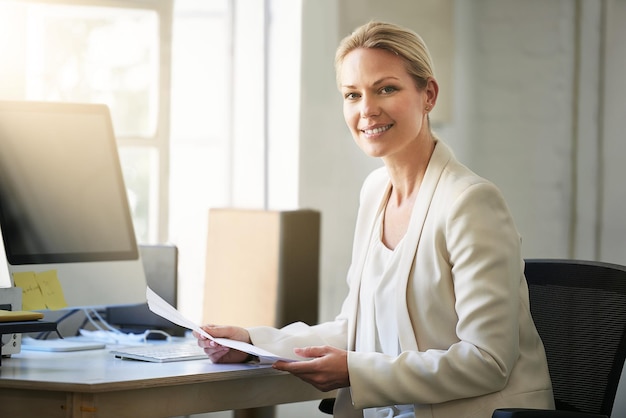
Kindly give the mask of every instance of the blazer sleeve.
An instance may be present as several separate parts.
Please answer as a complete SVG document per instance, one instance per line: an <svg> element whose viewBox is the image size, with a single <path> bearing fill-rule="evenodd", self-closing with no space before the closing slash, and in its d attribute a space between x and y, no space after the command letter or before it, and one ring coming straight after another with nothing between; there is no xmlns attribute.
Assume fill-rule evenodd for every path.
<svg viewBox="0 0 626 418"><path fill-rule="evenodd" d="M420 263L439 264L432 271L442 270L441 277L412 277L408 280L452 281L442 286L452 288L456 321L449 325L453 335L450 341L437 347L403 351L398 357L376 353L349 352L348 357L352 399L356 408L396 404L418 403L431 404L482 395L498 391L505 386L519 354L519 303L520 273L522 269L520 238L503 198L497 188L487 181L468 184L464 189L445 198L435 214L430 213L427 222L435 222L435 237L429 236L422 245L434 245L429 241L444 241L437 250L437 260L416 259L413 276ZM432 318L412 318L434 328L437 320L437 294L423 295L409 294L407 304L433 304Z"/></svg>
<svg viewBox="0 0 626 418"><path fill-rule="evenodd" d="M319 325L311 326L301 322L296 322L279 329L267 326L253 327L248 329L252 344L279 356L299 360L303 359L295 355L293 349L299 347L330 345L345 349L345 332L346 322L339 319L334 321L324 323Z"/></svg>

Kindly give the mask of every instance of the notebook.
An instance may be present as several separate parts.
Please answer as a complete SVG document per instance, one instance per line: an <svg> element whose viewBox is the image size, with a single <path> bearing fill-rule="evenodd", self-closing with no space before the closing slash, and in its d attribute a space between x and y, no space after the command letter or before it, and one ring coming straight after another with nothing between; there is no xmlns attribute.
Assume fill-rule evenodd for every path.
<svg viewBox="0 0 626 418"><path fill-rule="evenodd" d="M145 361L150 362L167 362L208 359L208 357L201 347L198 346L195 340L188 342L171 342L159 344L148 344L116 348L110 351L114 356L119 358Z"/></svg>
<svg viewBox="0 0 626 418"><path fill-rule="evenodd" d="M29 337L23 337L21 347L23 350L30 351L62 352L105 349L106 345L103 343L95 341L85 341L84 339L71 337L55 339L36 339Z"/></svg>

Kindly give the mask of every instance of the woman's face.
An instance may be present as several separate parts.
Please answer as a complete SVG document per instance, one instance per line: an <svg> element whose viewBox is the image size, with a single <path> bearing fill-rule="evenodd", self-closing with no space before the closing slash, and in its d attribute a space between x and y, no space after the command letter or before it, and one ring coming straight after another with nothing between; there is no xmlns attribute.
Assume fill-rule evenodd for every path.
<svg viewBox="0 0 626 418"><path fill-rule="evenodd" d="M343 98L343 111L345 120L357 144L368 155L374 157L386 157L401 156L403 152L418 144L420 138L429 138L426 106L433 106L429 100L428 86L424 91L418 90L413 79L406 70L402 58L386 50L369 48L357 48L346 55L340 69L340 88Z"/></svg>

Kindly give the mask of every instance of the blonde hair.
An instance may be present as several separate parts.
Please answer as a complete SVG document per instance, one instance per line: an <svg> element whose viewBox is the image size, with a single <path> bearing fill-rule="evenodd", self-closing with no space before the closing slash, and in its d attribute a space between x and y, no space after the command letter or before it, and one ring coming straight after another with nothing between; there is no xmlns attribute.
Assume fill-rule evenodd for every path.
<svg viewBox="0 0 626 418"><path fill-rule="evenodd" d="M434 66L428 49L422 38L415 32L397 25L390 23L375 21L371 21L359 27L355 31L340 42L335 55L335 67L337 83L339 87L341 69L344 59L349 53L358 48L369 48L384 49L397 55L403 59L407 71L415 81L416 86L420 89L426 88L428 78L434 78Z"/></svg>

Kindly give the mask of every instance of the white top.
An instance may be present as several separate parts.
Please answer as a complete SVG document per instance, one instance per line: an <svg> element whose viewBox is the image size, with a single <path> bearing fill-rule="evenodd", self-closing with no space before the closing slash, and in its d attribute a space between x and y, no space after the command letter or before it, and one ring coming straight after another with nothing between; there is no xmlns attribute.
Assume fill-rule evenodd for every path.
<svg viewBox="0 0 626 418"><path fill-rule="evenodd" d="M382 241L382 219L384 212L383 210L376 219L375 229L381 232L372 234L372 239L369 245L368 254L361 283L356 329L356 351L373 351L395 356L399 354L398 322L396 306L394 304L399 278L396 272L400 259L400 252L387 248ZM407 418L414 417L413 410L413 405L396 405L388 407L364 409L364 418L385 418L398 417ZM363 326L376 322L376 327ZM396 250L402 246L403 241L399 242Z"/></svg>

